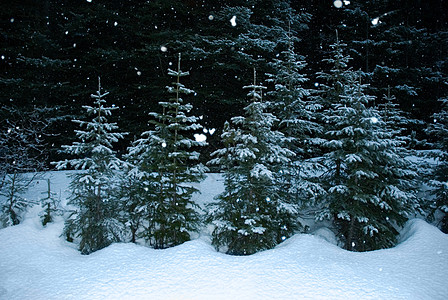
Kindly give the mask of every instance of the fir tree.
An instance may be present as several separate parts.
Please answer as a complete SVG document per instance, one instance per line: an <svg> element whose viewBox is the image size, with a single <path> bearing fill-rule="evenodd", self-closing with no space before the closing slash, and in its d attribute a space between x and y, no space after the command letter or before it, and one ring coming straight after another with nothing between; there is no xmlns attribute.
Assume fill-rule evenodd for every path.
<svg viewBox="0 0 448 300"><path fill-rule="evenodd" d="M320 82L317 83L319 88L313 96L316 100L315 101L321 105L323 111L329 109L333 103L338 102L340 95L344 92L344 88L348 80L353 76L352 71L348 66L351 60L350 56L344 54L344 49L347 45L339 40L338 31L336 31L336 43L330 45L330 57L323 59L326 65L330 67L330 71L328 72L323 71L317 72L317 78Z"/></svg>
<svg viewBox="0 0 448 300"><path fill-rule="evenodd" d="M161 249L178 245L190 239L190 232L196 231L200 222L200 216L197 210L197 206L192 200L192 195L199 191L191 185L204 179L205 166L197 163L200 154L193 148L206 145L204 142L193 140L193 132L201 128L198 117L187 115L193 109L192 105L184 102L182 95L194 94L194 91L187 88L180 82L180 78L190 74L180 70L181 55L179 54L177 71L169 69L167 74L175 78L173 86L167 87L169 93L173 95L167 102L158 102L162 108L162 113L149 113L153 118L154 130L144 132L141 138L135 142L133 146L129 148L129 159L131 166L128 172L129 176L134 179L131 183L132 193L127 195L127 202L128 210L132 215L134 231L138 231L137 224L143 223L145 228L140 234L155 248Z"/></svg>
<svg viewBox="0 0 448 300"><path fill-rule="evenodd" d="M303 57L297 54L294 49L294 42L298 40L291 35L291 29L285 35L283 43L287 48L278 55L270 64L274 72L265 74L270 78L266 80L274 86L274 90L267 93L271 102L271 108L279 120L276 126L286 136L286 143L284 146L291 150L296 154L292 160L288 169L285 169L282 177L284 181L284 189L287 190L291 198L296 198L296 201L309 204L317 195L322 193L323 191L319 184L314 183L309 180L310 171L315 170L318 166L307 159L316 155L316 146L320 141L318 137L322 129L320 125L316 122L315 112L321 109L321 104L315 101L310 96L312 91L303 86L309 79L301 72L306 65Z"/></svg>
<svg viewBox="0 0 448 300"><path fill-rule="evenodd" d="M5 175L2 179L0 193L0 227L6 227L20 224L22 219L22 215L30 205L34 204L23 196L33 182L34 176L31 178L22 173L15 172Z"/></svg>
<svg viewBox="0 0 448 300"><path fill-rule="evenodd" d="M75 132L80 141L63 147L65 153L78 156L81 158L67 159L56 163L57 170L72 167L83 171L73 174L70 188L72 193L68 204L75 208L66 221L64 232L69 240L73 236L80 239L79 248L82 254L87 254L99 250L113 243L121 240L122 229L117 219L117 202L111 193L115 188L115 173L122 167L122 161L118 159L111 145L123 138L124 134L114 131L119 127L114 123L108 123L107 119L117 107L107 107L104 98L108 93L102 91L99 79L97 93L91 95L96 106L83 106L87 113L94 116L92 121L73 120L82 128Z"/></svg>
<svg viewBox="0 0 448 300"><path fill-rule="evenodd" d="M437 164L434 169L429 180L429 184L433 189L431 193L434 198L430 206L428 220L433 221L437 212L442 213L442 215L439 226L443 232L448 233L448 99L444 98L439 101L442 103L442 107L439 112L434 114L434 123L429 126L426 132L438 141L435 144L437 150L432 152L432 156L437 159Z"/></svg>
<svg viewBox="0 0 448 300"><path fill-rule="evenodd" d="M324 135L326 139L324 146L329 150L324 156L322 163L327 167L327 171L322 175L322 179L328 190L327 201L327 208L319 217L328 216L332 217L345 248L349 250L362 251L391 247L395 244L398 232L396 227L404 224L410 214L414 213L417 205L414 189L416 185L414 181L416 174L411 163L405 158L401 149L403 142L395 138L394 134L376 109L369 106L374 97L364 94L365 87L353 72L346 83L342 86L338 101L331 104L324 116L324 121L329 125Z"/></svg>
<svg viewBox="0 0 448 300"><path fill-rule="evenodd" d="M42 223L43 227L44 226L49 223L54 221L54 217L59 213L60 213L59 204L60 204L60 200L55 198L56 194L55 193L51 191L51 183L50 179L47 179L47 191L43 193L43 194L47 195L45 197L41 199L41 204L43 209L44 209L42 213L40 214Z"/></svg>
<svg viewBox="0 0 448 300"><path fill-rule="evenodd" d="M361 83L361 73L353 72L348 66L350 57L344 54L343 49L344 45L338 39L332 46L332 57L326 61L333 66L329 73L321 72L319 76L324 80L321 92L317 95L325 109L322 113L322 121L325 126L323 146L326 152L321 163L328 169L320 177L328 192L324 200L326 207L322 213L318 215L318 219L329 218L333 220L344 247L349 250L364 251L394 246L396 240L397 230L418 207L415 195L415 168L411 162L405 158L408 153L404 148L406 142L401 136L398 121L403 119L393 104L389 103L378 111L373 105L374 97L365 94L367 85Z"/></svg>
<svg viewBox="0 0 448 300"><path fill-rule="evenodd" d="M287 49L281 52L282 53L269 64L273 68L273 72L265 74L269 77L266 81L274 85L274 90L267 93L272 103L272 109L280 121L279 127L289 136L294 137L300 136L301 137L306 136L316 131L316 124L311 122L312 118L312 107L308 106L308 103L305 98L310 95L310 90L303 87L304 83L309 79L301 71L306 65L304 58L297 54L294 49L294 41L288 32L285 42ZM303 149L297 151L304 153Z"/></svg>
<svg viewBox="0 0 448 300"><path fill-rule="evenodd" d="M382 103L378 104L377 107L386 126L390 129L390 133L397 139L403 142L403 146L402 150L404 153L404 155L412 155L414 151L415 146L421 142L416 139L415 131L411 131L410 134L406 134L410 131L406 130L411 127L422 126L424 125L424 122L412 118L409 113L405 113L400 107L398 103L397 98L393 95L391 95L391 91L390 86L387 90L387 95L383 95Z"/></svg>
<svg viewBox="0 0 448 300"><path fill-rule="evenodd" d="M34 180L45 167L45 152L43 149L42 137L45 133L48 123L41 118L41 109L35 108L32 112L13 108L3 107L0 111L0 226L4 227L19 224L23 214L29 206L36 203L24 197L24 194L33 183Z"/></svg>
<svg viewBox="0 0 448 300"><path fill-rule="evenodd" d="M211 154L216 157L209 162L222 166L224 170L225 186L225 191L217 197L215 202L210 205L209 219L214 226L212 243L218 249L224 247L230 255L249 255L261 250L270 249L294 233L299 226L296 220L297 212L294 205L285 201L285 196L279 183L281 174L284 166L289 164L293 152L281 146L285 141L284 134L272 130L274 123L278 121L274 115L265 111L269 104L262 101L262 90L266 88L257 84L254 75L254 83L246 88L250 88L251 103L245 107L245 115L231 118L232 126L226 122L222 138L226 147L218 150Z"/></svg>

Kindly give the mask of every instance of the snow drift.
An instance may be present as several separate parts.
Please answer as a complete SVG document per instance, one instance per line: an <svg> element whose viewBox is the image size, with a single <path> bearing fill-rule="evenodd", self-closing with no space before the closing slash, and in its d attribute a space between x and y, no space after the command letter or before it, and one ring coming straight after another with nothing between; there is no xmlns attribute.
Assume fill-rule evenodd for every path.
<svg viewBox="0 0 448 300"><path fill-rule="evenodd" d="M339 248L318 236L303 234L297 234L274 249L243 257L231 256L216 252L209 242L209 236L203 235L196 239L176 247L164 250L157 250L129 243L116 244L87 256L81 255L76 249L76 245L67 242L60 236L64 224L61 218L55 223L42 227L38 216L26 218L22 224L0 230L0 299L214 299L446 299L448 295L448 236L422 220L414 219L407 223L400 236L400 244L394 248L362 253L349 252ZM205 196L210 196L213 186L209 177L203 185Z"/></svg>

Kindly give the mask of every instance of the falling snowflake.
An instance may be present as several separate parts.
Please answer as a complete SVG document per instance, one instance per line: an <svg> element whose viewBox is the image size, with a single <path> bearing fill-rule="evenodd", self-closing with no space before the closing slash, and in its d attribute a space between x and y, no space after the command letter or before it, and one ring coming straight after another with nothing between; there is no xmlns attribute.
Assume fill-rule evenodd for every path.
<svg viewBox="0 0 448 300"><path fill-rule="evenodd" d="M233 16L230 21L231 24L234 28L237 24L236 23L236 16Z"/></svg>
<svg viewBox="0 0 448 300"><path fill-rule="evenodd" d="M167 50L167 47L163 46L161 46L160 50L163 52L167 52L168 48Z"/></svg>
<svg viewBox="0 0 448 300"><path fill-rule="evenodd" d="M334 1L334 6L337 8L341 8L343 6L343 2L341 0L338 0Z"/></svg>

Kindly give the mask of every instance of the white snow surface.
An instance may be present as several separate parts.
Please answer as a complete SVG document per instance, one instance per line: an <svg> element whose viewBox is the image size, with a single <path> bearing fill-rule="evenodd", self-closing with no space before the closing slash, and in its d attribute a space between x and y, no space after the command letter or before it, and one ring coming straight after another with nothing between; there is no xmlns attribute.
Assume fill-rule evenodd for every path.
<svg viewBox="0 0 448 300"><path fill-rule="evenodd" d="M162 250L156 250L140 245L125 243L115 244L87 256L79 254L74 244L66 242L60 235L63 228L63 221L60 217L56 222L43 227L37 215L41 208L37 206L31 209L23 223L0 230L0 299L168 299L448 299L448 236L422 220L415 219L408 222L400 234L400 244L394 248L362 253L349 252L339 248L322 237L322 231L329 237L328 229L319 229L315 234L297 234L273 249L248 256L232 256L217 252L210 244L209 230L202 232L196 239L173 248ZM209 174L206 180L198 186L202 193L195 198L201 206L223 190L222 178L217 174ZM54 189L65 203L67 180L64 172L51 172ZM40 192L46 189L43 181L28 192L28 197L43 198Z"/></svg>

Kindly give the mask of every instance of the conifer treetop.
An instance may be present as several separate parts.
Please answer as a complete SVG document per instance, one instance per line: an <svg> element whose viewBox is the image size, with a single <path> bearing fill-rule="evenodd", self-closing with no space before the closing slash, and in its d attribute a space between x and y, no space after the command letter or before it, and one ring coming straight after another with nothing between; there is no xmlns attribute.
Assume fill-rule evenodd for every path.
<svg viewBox="0 0 448 300"><path fill-rule="evenodd" d="M76 169L86 169L98 167L101 165L110 165L106 168L118 169L120 164L118 159L114 157L113 144L124 138L127 133L114 132L118 127L117 123L108 123L106 117L111 115L113 110L117 109L117 107L109 107L105 105L106 101L104 97L110 93L102 91L100 77L98 77L98 89L95 94L91 95L96 106L83 106L89 115L95 116L91 121L73 120L73 122L78 124L82 128L86 130L74 130L79 140L70 145L61 146L66 153L76 155L89 155L86 157L60 161L55 163L57 169L62 169L67 168L69 164Z"/></svg>
<svg viewBox="0 0 448 300"><path fill-rule="evenodd" d="M268 88L266 87L261 85L257 85L256 71L255 67L253 70L254 72L253 83L252 85L244 86L243 89L251 89L251 91L249 91L248 96L251 97L252 101L256 102L257 101L262 102L263 98L262 95L263 95L262 91Z"/></svg>

